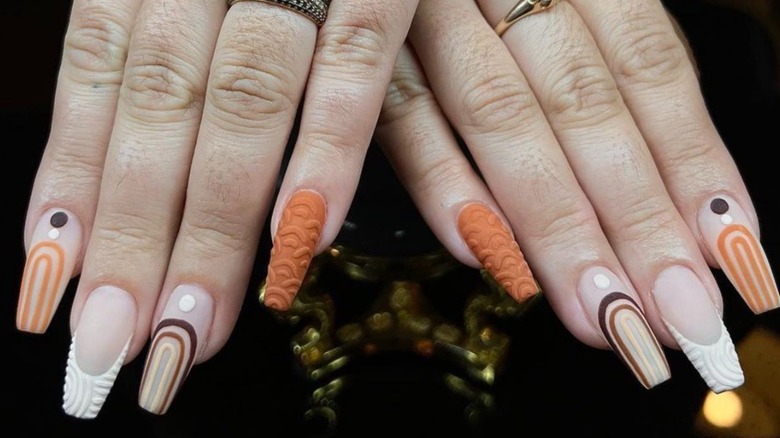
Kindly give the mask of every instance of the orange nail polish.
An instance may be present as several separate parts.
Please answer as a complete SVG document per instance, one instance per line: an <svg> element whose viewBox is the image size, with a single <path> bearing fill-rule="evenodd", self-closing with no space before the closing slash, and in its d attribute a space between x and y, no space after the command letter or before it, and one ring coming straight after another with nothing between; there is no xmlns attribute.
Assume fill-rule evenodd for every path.
<svg viewBox="0 0 780 438"><path fill-rule="evenodd" d="M485 206L476 202L465 206L460 213L458 219L458 225L460 233L467 245L484 267L506 290L517 302L523 302L534 296L538 291L538 287L519 247L498 216Z"/></svg>
<svg viewBox="0 0 780 438"><path fill-rule="evenodd" d="M314 253L315 248L319 240L326 213L326 206L322 197L317 193L310 191L299 191L292 196L282 214L273 243L267 275L264 302L266 306L279 310L288 310L301 285Z"/></svg>

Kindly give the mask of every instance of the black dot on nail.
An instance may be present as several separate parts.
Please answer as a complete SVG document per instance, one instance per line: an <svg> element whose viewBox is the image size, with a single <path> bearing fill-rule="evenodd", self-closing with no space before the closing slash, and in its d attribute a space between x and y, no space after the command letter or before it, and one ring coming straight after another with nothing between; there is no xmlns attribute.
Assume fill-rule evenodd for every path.
<svg viewBox="0 0 780 438"><path fill-rule="evenodd" d="M710 207L713 212L717 214L725 214L729 209L729 205L727 201L721 198L715 198L711 203Z"/></svg>
<svg viewBox="0 0 780 438"><path fill-rule="evenodd" d="M68 221L69 218L67 214L63 212L58 212L53 214L50 220L50 224L54 227L56 228L60 228L64 226Z"/></svg>

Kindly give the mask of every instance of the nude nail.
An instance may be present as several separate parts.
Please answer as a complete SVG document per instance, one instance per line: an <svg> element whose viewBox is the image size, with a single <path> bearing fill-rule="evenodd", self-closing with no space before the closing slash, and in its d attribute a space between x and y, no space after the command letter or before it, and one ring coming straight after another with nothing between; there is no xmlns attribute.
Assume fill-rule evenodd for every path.
<svg viewBox="0 0 780 438"><path fill-rule="evenodd" d="M326 215L326 205L324 199L317 193L308 190L296 192L289 200L282 214L273 243L268 270L264 300L265 305L276 310L287 310L291 305L301 285L314 254Z"/></svg>
<svg viewBox="0 0 780 438"><path fill-rule="evenodd" d="M613 350L633 373L639 382L646 388L651 388L669 379L671 375L667 361L660 345L649 326L643 312L637 303L628 293L629 289L612 271L603 267L594 267L585 271L580 279L577 292L585 313L593 325L598 328Z"/></svg>
<svg viewBox="0 0 780 438"><path fill-rule="evenodd" d="M510 232L503 224L500 218L485 205L478 203L472 203L465 206L459 214L458 219L459 232L467 245L483 266L504 289L518 302L524 302L537 294L539 290L527 263L517 243Z"/></svg>
<svg viewBox="0 0 780 438"><path fill-rule="evenodd" d="M82 241L82 226L74 214L62 209L51 209L44 214L33 232L30 250L28 254L21 285L17 310L16 325L19 330L34 333L44 333L47 329L72 276Z"/></svg>
<svg viewBox="0 0 780 438"><path fill-rule="evenodd" d="M127 354L135 327L137 315L136 301L126 292L113 286L102 286L92 292L86 302L72 340L67 363L63 402L63 410L71 416L87 419L96 418L112 387Z"/></svg>
<svg viewBox="0 0 780 438"><path fill-rule="evenodd" d="M717 393L736 388L744 384L744 376L731 338L704 285L691 269L681 266L673 266L662 271L658 276L653 287L653 296L663 321L678 344L711 389Z"/></svg>
<svg viewBox="0 0 780 438"><path fill-rule="evenodd" d="M780 296L773 273L761 244L746 213L732 197L720 195L709 200L699 212L698 221L705 244L734 286L753 312L757 314L780 307Z"/></svg>
<svg viewBox="0 0 780 438"><path fill-rule="evenodd" d="M160 415L167 412L173 399L185 380L200 350L205 345L213 317L214 303L210 294L198 286L190 285L181 285L175 289L168 300L161 319L156 328L145 366L139 394L139 405L145 410Z"/></svg>

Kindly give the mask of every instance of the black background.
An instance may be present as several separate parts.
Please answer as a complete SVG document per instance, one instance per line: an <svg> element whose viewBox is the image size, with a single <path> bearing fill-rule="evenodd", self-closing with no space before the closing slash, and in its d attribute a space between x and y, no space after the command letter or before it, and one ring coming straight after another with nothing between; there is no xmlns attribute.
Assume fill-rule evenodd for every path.
<svg viewBox="0 0 780 438"><path fill-rule="evenodd" d="M27 202L40 155L47 139L52 99L70 2L50 0L43 2L7 2L0 11L0 135L5 193L2 209L4 220L2 293L0 297L0 356L3 361L0 396L0 426L3 436L36 436L43 433L61 436L300 436L318 427L302 419L309 389L296 371L288 346L291 329L280 325L260 308L254 292L263 273L269 242L262 240L256 270L238 324L228 344L215 358L195 368L166 416L159 417L147 413L135 405L143 362L137 359L124 368L98 419L89 422L65 416L60 409L66 356L70 339L66 316L74 288L70 288L47 334L31 335L15 331L14 320L18 288L24 261L22 231ZM355 383L343 394L337 436L439 436L559 435L573 432L586 436L694 436L694 424L707 388L680 351L667 351L674 378L651 392L641 388L612 353L586 348L568 334L544 302L511 327L515 339L506 369L495 385L496 410L482 422L472 426L463 419L464 400L450 394L439 381L435 364L416 357L389 355L354 369ZM780 139L780 111L775 54L764 27L746 15L693 0L666 2L689 37L700 68L704 93L716 124L740 167L761 217L763 241L770 260L780 258L780 211L776 208L778 187L775 155ZM752 315L718 271L726 302L726 323L737 343L758 325L778 332L778 314ZM372 152L368 165L378 171L365 173L352 215L363 219L373 206L370 194L379 190L397 191L380 156ZM746 376L753 385L765 376ZM362 229L370 231L370 219Z"/></svg>

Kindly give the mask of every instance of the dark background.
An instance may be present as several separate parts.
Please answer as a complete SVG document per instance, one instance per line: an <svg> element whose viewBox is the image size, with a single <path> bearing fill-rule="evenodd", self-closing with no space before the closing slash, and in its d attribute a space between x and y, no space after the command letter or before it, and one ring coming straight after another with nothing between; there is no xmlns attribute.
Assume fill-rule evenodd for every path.
<svg viewBox="0 0 780 438"><path fill-rule="evenodd" d="M234 334L224 349L210 361L195 368L166 416L158 417L147 413L136 406L137 388L142 372L142 360L137 359L124 368L97 420L79 421L64 415L60 409L65 363L70 339L67 318L73 288L69 289L47 334L37 336L16 332L13 321L24 258L22 235L24 215L37 164L46 141L59 58L70 2L62 0L41 2L7 2L0 11L0 134L5 192L3 209L5 227L0 324L0 356L4 361L0 397L0 427L3 436L35 436L46 433L61 436L299 436L319 430L319 424L303 420L310 389L298 373L288 347L291 328L279 325L257 302L255 291L264 272L268 241L262 240L256 272ZM507 326L515 340L506 367L494 386L495 408L482 422L468 423L463 414L467 401L451 393L441 384L436 363L401 354L378 357L353 369L353 384L340 396L337 436L497 436L501 435L552 436L573 433L585 436L778 436L780 379L779 314L752 315L718 271L726 302L725 320L740 351L748 383L738 391L746 406L740 429L716 431L701 427L699 415L707 388L680 351L667 351L674 378L651 392L641 388L612 353L585 348L568 333L543 301L524 318ZM780 103L776 49L771 37L779 32L766 13L755 16L723 6L728 2L674 1L665 2L688 35L700 68L703 90L713 118L739 166L761 216L763 240L770 260L780 259L780 237L775 154L780 141ZM380 155L372 153L350 218L362 233L344 233L343 240L377 243L386 227L408 227L409 236L427 236ZM396 203L396 215L380 220L371 216L373 195L380 191ZM426 241L422 238L389 242L407 251ZM386 223L404 219L404 225Z"/></svg>

